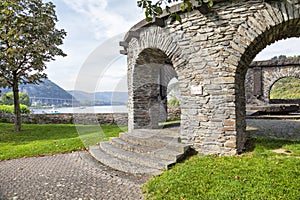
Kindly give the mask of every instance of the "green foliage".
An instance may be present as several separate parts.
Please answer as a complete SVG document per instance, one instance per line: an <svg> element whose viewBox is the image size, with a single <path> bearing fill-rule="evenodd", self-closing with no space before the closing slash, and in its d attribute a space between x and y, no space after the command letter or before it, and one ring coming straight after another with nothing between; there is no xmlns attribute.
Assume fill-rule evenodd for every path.
<svg viewBox="0 0 300 200"><path fill-rule="evenodd" d="M13 105L14 103L14 101L13 92L9 92L7 93L2 95L1 98L1 104L8 105ZM29 106L31 105L29 96L25 93L21 92L19 92L20 104L23 104Z"/></svg>
<svg viewBox="0 0 300 200"><path fill-rule="evenodd" d="M299 186L300 188L300 173L299 169L300 163L300 159L295 157L287 157L270 151L279 147L289 146L289 149L295 149L300 150L300 142L294 142L274 140L265 140L256 140L254 152L247 153L242 156L218 157L220 156L207 156L203 157L195 156L183 163L177 165L170 170L165 172L160 176L155 177L145 184L143 189L146 199L160 199L177 200L182 199L189 200L208 199L206 200L223 199L247 199L251 200L262 199L297 199L300 195Z"/></svg>
<svg viewBox="0 0 300 200"><path fill-rule="evenodd" d="M270 59L273 60L283 59L290 58L299 59L300 57L300 55L297 56L297 55L287 57L286 55L278 55L280 56L275 56L272 58Z"/></svg>
<svg viewBox="0 0 300 200"><path fill-rule="evenodd" d="M0 105L0 112L5 113L14 114L14 105ZM25 105L21 104L20 106L21 114L29 114L30 112L30 111L27 105Z"/></svg>
<svg viewBox="0 0 300 200"><path fill-rule="evenodd" d="M74 124L66 125L52 125L46 124L42 125L32 124L23 124L23 130L19 132L12 132L11 130L13 125L5 123L0 123L0 160L4 160L32 156L36 156L52 154L57 153L68 152L85 149L85 147L81 139L86 143L90 145L95 145L99 142L105 140L109 137L116 137L122 130L117 126L101 126L102 129L106 137L99 137L99 127L84 125L78 127L87 129L86 134L82 135L80 139Z"/></svg>
<svg viewBox="0 0 300 200"><path fill-rule="evenodd" d="M292 77L287 77L279 80L272 86L270 93L270 99L300 99L300 79Z"/></svg>
<svg viewBox="0 0 300 200"><path fill-rule="evenodd" d="M192 0L159 0L154 3L152 1L146 0L138 0L137 2L137 6L144 9L145 13L146 21L152 21L154 18L159 16L163 14L163 8L165 8L165 11L169 14L173 21L177 21L181 22L181 18L179 14L178 13L172 12L170 5L173 3L181 2L181 11L184 12L189 12L193 10L198 6L205 5L209 8L213 6L213 0L196 0L194 5Z"/></svg>
<svg viewBox="0 0 300 200"><path fill-rule="evenodd" d="M178 99L174 96L172 96L168 101L168 105L173 106L180 106L180 103Z"/></svg>
<svg viewBox="0 0 300 200"><path fill-rule="evenodd" d="M19 84L34 83L38 83L41 78L46 78L46 74L43 72L46 68L46 62L54 60L56 56L66 56L58 46L63 44L63 40L66 35L65 30L59 30L55 27L57 20L54 3L48 2L44 3L42 0L2 0L0 3L0 86L12 88L14 93L15 115L15 131L20 131L21 127L21 121L18 91Z"/></svg>
<svg viewBox="0 0 300 200"><path fill-rule="evenodd" d="M41 78L45 78L46 74L42 71L46 68L45 62L53 61L55 56L65 56L62 50L57 47L63 43L62 40L67 33L63 30L59 30L55 28L57 18L54 10L55 6L51 2L43 3L42 0L18 0L14 1L8 0L2 0L0 3L0 57L1 62L0 65L1 70L0 74L2 86L12 87L16 78L19 83L35 83Z"/></svg>

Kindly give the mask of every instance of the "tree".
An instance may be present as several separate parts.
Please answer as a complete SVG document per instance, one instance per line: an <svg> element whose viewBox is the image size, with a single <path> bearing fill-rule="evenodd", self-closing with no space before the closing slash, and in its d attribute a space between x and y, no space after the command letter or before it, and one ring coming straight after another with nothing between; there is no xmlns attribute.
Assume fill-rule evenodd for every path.
<svg viewBox="0 0 300 200"><path fill-rule="evenodd" d="M174 20L181 22L181 18L179 14L174 12L172 12L170 5L174 3L181 2L181 11L184 12L189 12L193 10L198 6L202 6L202 5L208 8L212 7L213 5L213 0L159 0L154 3L150 0L138 0L137 3L138 7L145 9L145 13L146 21L152 21L154 18L159 16L163 14L163 8L165 8L165 11L170 14L170 17Z"/></svg>
<svg viewBox="0 0 300 200"><path fill-rule="evenodd" d="M281 55L277 58L280 59L286 59L288 57L285 55Z"/></svg>
<svg viewBox="0 0 300 200"><path fill-rule="evenodd" d="M45 63L54 60L55 56L67 56L58 46L63 44L63 40L66 35L66 31L56 29L55 25L58 20L54 8L55 8L54 4L50 2L44 3L40 0L1 0L0 3L0 86L12 88L14 99L15 131L21 131L21 120L19 94L19 84L35 83L36 85L42 79L48 76L43 72L46 68Z"/></svg>
<svg viewBox="0 0 300 200"><path fill-rule="evenodd" d="M8 105L14 105L14 97L13 92L9 92L7 93L2 95L1 98L1 104ZM25 93L23 92L19 92L19 98L20 98L19 100L20 104L27 105L25 106L29 106L31 105L29 96Z"/></svg>

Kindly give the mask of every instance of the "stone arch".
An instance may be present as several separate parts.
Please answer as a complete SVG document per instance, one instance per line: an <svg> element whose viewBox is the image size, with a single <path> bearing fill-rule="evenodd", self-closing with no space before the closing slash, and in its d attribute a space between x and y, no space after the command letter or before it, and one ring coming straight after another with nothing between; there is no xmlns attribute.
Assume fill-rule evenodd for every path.
<svg viewBox="0 0 300 200"><path fill-rule="evenodd" d="M288 67L282 67L278 68L272 72L271 73L271 74L267 72L264 72L264 94L264 99L268 101L269 103L270 97L270 93L273 86L276 82L283 78L290 77L292 77L300 79L300 70L299 66L292 67Z"/></svg>
<svg viewBox="0 0 300 200"><path fill-rule="evenodd" d="M129 122L128 120L129 131L140 128L158 128L158 123L166 120L167 114L167 87L170 80L174 77L180 76L180 70L185 62L181 54L181 50L173 38L166 31L159 27L150 27L139 30L139 40L134 38L129 42L128 61L128 74L129 96Z"/></svg>
<svg viewBox="0 0 300 200"><path fill-rule="evenodd" d="M238 33L230 43L231 49L233 54L231 62L233 65L237 66L235 74L235 97L236 129L237 133L236 134L237 145L238 151L241 151L245 143L246 139L245 126L246 128L245 115L245 78L248 67L256 55L268 45L282 39L293 37L300 37L299 10L299 6L289 1L271 1L273 2L264 3L258 11L247 17L247 20L238 27Z"/></svg>
<svg viewBox="0 0 300 200"><path fill-rule="evenodd" d="M147 64L153 60L141 58L145 55L156 55L153 50L160 55L164 54L166 59L161 59L159 63L164 62L171 63L177 73L181 91L181 130L180 135L183 143L191 143L196 151L202 154L232 155L242 151L246 142L245 101L245 78L248 67L255 55L268 45L283 38L300 36L299 9L300 5L298 1L289 0L285 1L280 0L268 1L255 0L251 1L229 1L221 0L216 2L209 12L205 14L201 13L201 9L188 13L182 13L177 4L172 8L182 16L182 23L171 23L167 15L148 23L143 21L131 28L122 46L126 49L122 52L128 55L129 111L129 130L140 126L135 122L137 115L134 109L134 99L133 80L135 72L140 68L140 64Z"/></svg>

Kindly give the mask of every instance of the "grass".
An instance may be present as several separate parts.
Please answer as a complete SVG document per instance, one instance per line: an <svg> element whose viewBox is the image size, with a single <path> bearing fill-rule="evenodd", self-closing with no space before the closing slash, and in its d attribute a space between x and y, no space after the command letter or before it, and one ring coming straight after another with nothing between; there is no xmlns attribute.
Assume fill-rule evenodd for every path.
<svg viewBox="0 0 300 200"><path fill-rule="evenodd" d="M208 156L203 157L195 156L183 163L178 164L170 170L163 173L163 174L152 179L144 185L143 190L146 199L169 200L191 200L242 199L252 200L261 199L284 199L288 200L299 199L300 193L300 142L265 139L254 139L250 141L254 149L240 156L230 156L226 157ZM284 154L277 154L271 150L283 148L288 152L292 153L288 155Z"/></svg>
<svg viewBox="0 0 300 200"><path fill-rule="evenodd" d="M107 140L108 137L116 137L122 130L117 126L112 126L108 125L99 127L100 126L83 125L79 126L71 125L50 125L46 124L42 125L30 124L22 124L22 132L13 132L13 124L0 123L0 160L4 160L25 157L47 155L57 153L62 153L85 149L88 145L94 145L101 141ZM125 127L121 127L122 129L126 129Z"/></svg>

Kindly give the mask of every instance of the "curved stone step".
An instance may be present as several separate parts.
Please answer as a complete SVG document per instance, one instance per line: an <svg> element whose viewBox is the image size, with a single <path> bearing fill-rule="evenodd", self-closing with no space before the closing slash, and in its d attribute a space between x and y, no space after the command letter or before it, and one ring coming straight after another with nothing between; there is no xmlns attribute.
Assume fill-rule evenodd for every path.
<svg viewBox="0 0 300 200"><path fill-rule="evenodd" d="M163 140L175 142L180 142L180 139L179 134L177 131L166 129L135 129L129 134L139 137L150 138Z"/></svg>
<svg viewBox="0 0 300 200"><path fill-rule="evenodd" d="M144 166L134 163L117 158L106 153L97 146L91 146L89 149L90 154L97 160L105 165L106 165L114 169L125 172L135 174L143 174L154 175L158 175L162 173L162 170L160 170L153 168Z"/></svg>
<svg viewBox="0 0 300 200"><path fill-rule="evenodd" d="M165 148L183 153L187 151L190 147L189 145L179 143L175 141L170 141L162 139L159 139L151 137L144 136L139 136L135 134L124 133L120 133L119 137L123 140L127 142L133 143L133 144L145 146L157 148Z"/></svg>
<svg viewBox="0 0 300 200"><path fill-rule="evenodd" d="M110 143L115 146L124 150L139 153L143 153L152 155L158 158L160 158L168 160L175 162L183 156L183 153L180 153L176 151L171 150L166 148L162 148L160 149L147 146L144 146L135 144L125 141L120 138L110 138Z"/></svg>
<svg viewBox="0 0 300 200"><path fill-rule="evenodd" d="M105 152L120 159L139 164L145 166L158 169L166 169L174 163L173 161L163 159L155 157L150 154L137 153L124 150L120 148L116 147L112 145L108 142L101 142L100 144L100 148Z"/></svg>

